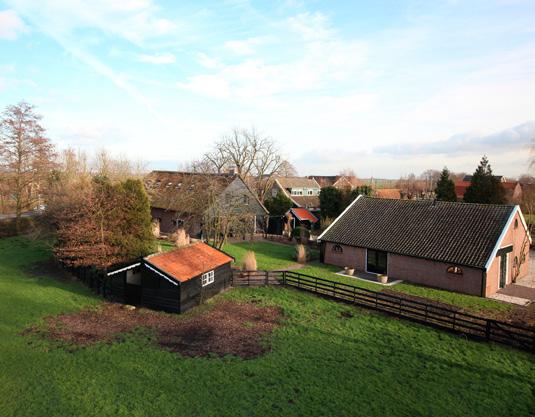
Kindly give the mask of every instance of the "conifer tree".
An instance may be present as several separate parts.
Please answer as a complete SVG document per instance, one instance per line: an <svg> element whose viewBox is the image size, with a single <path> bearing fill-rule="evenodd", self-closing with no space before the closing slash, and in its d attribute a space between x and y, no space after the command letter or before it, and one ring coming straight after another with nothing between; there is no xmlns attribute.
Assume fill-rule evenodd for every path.
<svg viewBox="0 0 535 417"><path fill-rule="evenodd" d="M457 200L456 196L455 187L454 183L450 177L449 171L445 166L440 175L440 177L437 183L435 191L436 199L442 201L449 201L454 202Z"/></svg>
<svg viewBox="0 0 535 417"><path fill-rule="evenodd" d="M486 156L483 156L480 163L472 177L470 186L466 190L463 201L471 203L494 204L505 204L505 191L499 179L494 176L489 162Z"/></svg>

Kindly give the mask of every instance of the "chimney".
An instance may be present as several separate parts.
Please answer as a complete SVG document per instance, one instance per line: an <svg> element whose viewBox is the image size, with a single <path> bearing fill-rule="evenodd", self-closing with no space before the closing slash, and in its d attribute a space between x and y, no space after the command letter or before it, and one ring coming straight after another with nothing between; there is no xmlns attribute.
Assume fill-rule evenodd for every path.
<svg viewBox="0 0 535 417"><path fill-rule="evenodd" d="M238 171L236 166L230 166L228 169L228 174L234 176L238 175Z"/></svg>

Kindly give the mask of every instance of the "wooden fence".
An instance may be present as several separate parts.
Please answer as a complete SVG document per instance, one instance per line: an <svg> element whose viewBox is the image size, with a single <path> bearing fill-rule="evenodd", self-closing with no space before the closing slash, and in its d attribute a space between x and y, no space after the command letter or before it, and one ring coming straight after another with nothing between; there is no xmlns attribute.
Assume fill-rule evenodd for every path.
<svg viewBox="0 0 535 417"><path fill-rule="evenodd" d="M379 311L443 330L464 334L469 337L495 342L535 352L535 328L517 325L469 314L463 312L421 301L412 300L391 294L366 289L351 285L307 275L292 271L263 271L247 272L235 271L233 279L233 286L253 286L278 284L314 293L325 297Z"/></svg>

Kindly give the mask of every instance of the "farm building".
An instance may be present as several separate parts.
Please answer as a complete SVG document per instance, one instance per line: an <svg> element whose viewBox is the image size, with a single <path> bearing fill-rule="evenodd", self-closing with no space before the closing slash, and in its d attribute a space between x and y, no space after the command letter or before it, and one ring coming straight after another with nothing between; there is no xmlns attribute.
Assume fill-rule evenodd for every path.
<svg viewBox="0 0 535 417"><path fill-rule="evenodd" d="M528 273L528 259L531 240L526 223L518 206L510 205L489 205L445 202L429 200L394 200L359 196L320 236L323 262L360 271L386 275L390 278L453 291L486 297Z"/></svg>
<svg viewBox="0 0 535 417"><path fill-rule="evenodd" d="M111 268L107 273L111 288L112 298L117 301L134 305L139 305L155 309L178 313L183 312L201 303L229 286L232 278L231 262L234 258L202 242L199 242L167 252L151 255L136 262Z"/></svg>

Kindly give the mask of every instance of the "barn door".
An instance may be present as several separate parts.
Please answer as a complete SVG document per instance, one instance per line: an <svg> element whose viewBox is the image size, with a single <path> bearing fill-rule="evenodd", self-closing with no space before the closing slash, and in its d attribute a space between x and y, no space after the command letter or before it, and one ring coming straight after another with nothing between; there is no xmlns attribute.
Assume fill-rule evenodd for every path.
<svg viewBox="0 0 535 417"><path fill-rule="evenodd" d="M506 286L507 282L507 271L508 257L508 253L503 253L500 257L500 280L499 284L500 288L504 288Z"/></svg>

